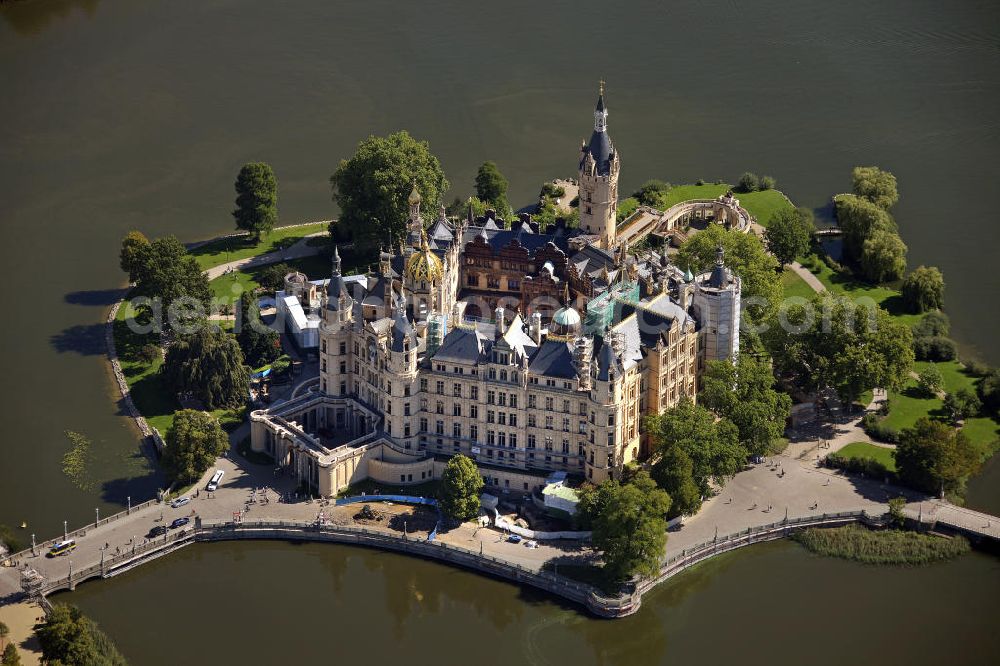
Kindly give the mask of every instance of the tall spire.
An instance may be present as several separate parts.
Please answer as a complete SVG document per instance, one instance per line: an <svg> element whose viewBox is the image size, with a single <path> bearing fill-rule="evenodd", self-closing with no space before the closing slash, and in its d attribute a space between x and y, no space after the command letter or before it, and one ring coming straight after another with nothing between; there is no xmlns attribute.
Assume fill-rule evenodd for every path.
<svg viewBox="0 0 1000 666"><path fill-rule="evenodd" d="M608 114L604 98L604 82L602 78L599 85L599 96L595 110L595 132L605 132L607 128L607 116Z"/></svg>
<svg viewBox="0 0 1000 666"><path fill-rule="evenodd" d="M332 276L341 276L341 258L340 258L338 246L335 244L333 253L332 258Z"/></svg>

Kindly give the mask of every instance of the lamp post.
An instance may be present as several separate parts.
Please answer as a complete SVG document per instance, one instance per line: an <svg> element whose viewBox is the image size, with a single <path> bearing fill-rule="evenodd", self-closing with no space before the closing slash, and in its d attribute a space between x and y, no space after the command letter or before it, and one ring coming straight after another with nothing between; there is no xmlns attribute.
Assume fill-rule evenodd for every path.
<svg viewBox="0 0 1000 666"><path fill-rule="evenodd" d="M67 520L66 522L64 519L64 541L68 540Z"/></svg>
<svg viewBox="0 0 1000 666"><path fill-rule="evenodd" d="M99 518L99 508L95 508L95 528L98 524L100 519Z"/></svg>
<svg viewBox="0 0 1000 666"><path fill-rule="evenodd" d="M127 498L127 515L130 515L131 511L131 499L129 495Z"/></svg>
<svg viewBox="0 0 1000 666"><path fill-rule="evenodd" d="M36 543L35 536L34 532L31 536L31 544L32 556L37 556L36 549Z"/></svg>

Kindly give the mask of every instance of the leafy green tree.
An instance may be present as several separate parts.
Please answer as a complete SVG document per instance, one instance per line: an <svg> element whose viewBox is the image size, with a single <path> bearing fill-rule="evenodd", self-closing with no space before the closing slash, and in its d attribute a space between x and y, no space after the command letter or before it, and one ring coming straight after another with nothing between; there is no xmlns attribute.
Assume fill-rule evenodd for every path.
<svg viewBox="0 0 1000 666"><path fill-rule="evenodd" d="M262 236L269 234L277 224L278 217L277 208L277 180L271 166L263 162L250 162L242 167L235 182L236 199L233 214L237 229L248 232L255 242L259 242Z"/></svg>
<svg viewBox="0 0 1000 666"><path fill-rule="evenodd" d="M702 496L698 485L694 479L694 463L682 447L667 444L663 449L659 457L652 466L650 473L657 485L669 494L671 501L671 508L667 515L671 519L680 515L694 515L700 509L702 502Z"/></svg>
<svg viewBox="0 0 1000 666"><path fill-rule="evenodd" d="M211 299L211 291L207 280L196 260L173 235L152 240L147 251L134 255L142 258L136 265L128 264L135 271L129 275L136 284L135 295L160 299L166 309L182 298L192 299L203 306L207 305Z"/></svg>
<svg viewBox="0 0 1000 666"><path fill-rule="evenodd" d="M835 389L845 404L852 404L862 392L876 387L899 388L908 377L913 364L912 333L906 325L898 322L875 304L866 305L853 302L850 298L818 293L810 302L800 306L794 305L788 308L785 324L771 327L764 335L779 371L793 375L799 386L810 392L825 388Z"/></svg>
<svg viewBox="0 0 1000 666"><path fill-rule="evenodd" d="M284 279L286 275L295 271L294 267L286 263L276 263L263 268L256 277L257 281L265 291L273 292L284 288Z"/></svg>
<svg viewBox="0 0 1000 666"><path fill-rule="evenodd" d="M634 213L640 205L638 200L630 197L622 200L618 202L616 216L617 222L622 222Z"/></svg>
<svg viewBox="0 0 1000 666"><path fill-rule="evenodd" d="M216 459L227 451L229 447L228 437L216 417L209 413L196 410L184 409L175 413L173 422L166 435L162 463L171 479L182 484L197 481L205 471L215 464Z"/></svg>
<svg viewBox="0 0 1000 666"><path fill-rule="evenodd" d="M944 408L952 422L956 423L962 420L976 416L982 408L982 404L975 392L967 388L962 388L955 392L947 394L944 401Z"/></svg>
<svg viewBox="0 0 1000 666"><path fill-rule="evenodd" d="M928 267L921 265L909 274L903 282L901 289L903 301L909 311L913 313L922 313L942 308L945 285L942 272L937 267Z"/></svg>
<svg viewBox="0 0 1000 666"><path fill-rule="evenodd" d="M613 479L599 485L597 504L599 508L592 522L592 544L602 552L605 572L611 580L622 580L638 574L648 576L656 575L665 550L666 538L666 521L665 516L670 509L671 500L667 493L658 488L646 472L641 470L631 482L623 485Z"/></svg>
<svg viewBox="0 0 1000 666"><path fill-rule="evenodd" d="M760 177L759 183L758 187L759 191L765 191L775 189L776 185L776 180L770 176L765 175Z"/></svg>
<svg viewBox="0 0 1000 666"><path fill-rule="evenodd" d="M960 495L964 490L967 479L978 471L981 463L976 449L963 432L957 431L945 424L922 416L912 428L902 430L895 454L897 473L903 482L914 488L925 492Z"/></svg>
<svg viewBox="0 0 1000 666"><path fill-rule="evenodd" d="M195 333L181 337L168 348L162 371L169 386L178 393L189 393L199 400L210 410L226 407L237 407L245 404L249 395L249 375L240 346L232 335L213 326L202 326Z"/></svg>
<svg viewBox="0 0 1000 666"><path fill-rule="evenodd" d="M390 239L394 245L405 237L408 214L408 198L415 182L422 199L422 210L434 212L449 186L439 161L431 152L427 141L417 141L404 130L385 137L370 136L359 144L357 151L350 159L342 160L331 178L334 200L342 211L336 226L345 228L358 244L366 249L376 247Z"/></svg>
<svg viewBox="0 0 1000 666"><path fill-rule="evenodd" d="M1000 369L992 368L981 379L977 386L977 393L982 402L983 407L991 414L995 416L1000 415Z"/></svg>
<svg viewBox="0 0 1000 666"><path fill-rule="evenodd" d="M906 271L906 257L907 247L898 234L894 232L879 229L864 241L860 261L860 266L866 279L872 282L878 283L899 280Z"/></svg>
<svg viewBox="0 0 1000 666"><path fill-rule="evenodd" d="M765 239L768 249L778 260L782 266L793 262L797 257L805 255L810 249L812 237L815 228L813 215L811 210L802 207L793 209L784 208L774 214L765 232Z"/></svg>
<svg viewBox="0 0 1000 666"><path fill-rule="evenodd" d="M4 666L21 666L20 656L13 642L6 645L0 658L0 663Z"/></svg>
<svg viewBox="0 0 1000 666"><path fill-rule="evenodd" d="M508 186L508 181L502 174L495 163L491 161L486 161L479 168L475 179L476 195L482 201L493 203L502 199L506 201Z"/></svg>
<svg viewBox="0 0 1000 666"><path fill-rule="evenodd" d="M3 645L10 633L9 627L4 622L0 621L0 645Z"/></svg>
<svg viewBox="0 0 1000 666"><path fill-rule="evenodd" d="M709 495L712 479L720 483L736 474L745 463L748 451L739 443L739 433L735 425L727 419L719 419L705 407L684 400L675 407L657 416L650 417L647 422L647 428L651 436L657 454L665 453L667 447L680 447L692 461L692 475L701 495Z"/></svg>
<svg viewBox="0 0 1000 666"><path fill-rule="evenodd" d="M897 527L901 528L904 526L905 520L904 510L906 505L906 498L902 496L893 498L888 501L889 510L889 514L892 521Z"/></svg>
<svg viewBox="0 0 1000 666"><path fill-rule="evenodd" d="M126 666L127 662L118 651L111 640L88 618L75 606L64 604L56 604L46 618L44 622L35 626L35 631L45 661L50 664L62 666Z"/></svg>
<svg viewBox="0 0 1000 666"><path fill-rule="evenodd" d="M742 297L745 303L752 304L758 299L762 305L748 306L742 315L754 323L767 319L776 312L783 295L777 260L766 251L761 241L754 235L726 229L720 225L713 224L689 238L680 248L675 260L679 267L697 273L710 269L715 264L717 248L721 245L725 252L725 263L742 281Z"/></svg>
<svg viewBox="0 0 1000 666"><path fill-rule="evenodd" d="M665 210L669 207L667 199L669 192L671 188L671 184L661 180L652 179L645 182L630 196L639 201L640 204L649 206L659 210Z"/></svg>
<svg viewBox="0 0 1000 666"><path fill-rule="evenodd" d="M867 199L852 195L841 195L834 198L836 216L839 225L843 231L843 246L845 258L853 262L860 262L865 242L878 231L897 232L897 225L890 214Z"/></svg>
<svg viewBox="0 0 1000 666"><path fill-rule="evenodd" d="M440 503L443 513L452 520L463 521L475 518L478 514L480 503L480 494L484 486L484 482L474 462L469 458L463 455L456 455L449 460L442 474Z"/></svg>
<svg viewBox="0 0 1000 666"><path fill-rule="evenodd" d="M932 363L920 371L917 378L918 384L924 394L931 397L935 396L943 389L944 379L939 369Z"/></svg>
<svg viewBox="0 0 1000 666"><path fill-rule="evenodd" d="M120 252L120 268L129 275L129 282L137 281L142 267L146 264L148 255L150 251L150 242L146 236L138 231L134 230L127 233L122 242Z"/></svg>
<svg viewBox="0 0 1000 666"><path fill-rule="evenodd" d="M740 442L750 455L762 455L768 453L773 442L782 436L791 407L791 397L774 389L775 382L770 363L747 353L741 353L735 363L725 360L707 362L703 380L703 388L699 395L700 404L734 423L738 429Z"/></svg>
<svg viewBox="0 0 1000 666"><path fill-rule="evenodd" d="M277 358L281 351L280 337L278 333L264 324L261 319L260 311L256 296L249 293L242 293L240 300L240 306L236 320L237 339L245 360L252 367L258 367L270 362Z"/></svg>
<svg viewBox="0 0 1000 666"><path fill-rule="evenodd" d="M892 207L898 201L897 182L895 176L891 173L874 166L867 167L855 167L852 172L853 188L854 194L867 199L879 207L886 210Z"/></svg>
<svg viewBox="0 0 1000 666"><path fill-rule="evenodd" d="M758 176L751 172L744 172L739 178L735 187L735 191L742 193L748 193L757 191L760 186L760 180Z"/></svg>

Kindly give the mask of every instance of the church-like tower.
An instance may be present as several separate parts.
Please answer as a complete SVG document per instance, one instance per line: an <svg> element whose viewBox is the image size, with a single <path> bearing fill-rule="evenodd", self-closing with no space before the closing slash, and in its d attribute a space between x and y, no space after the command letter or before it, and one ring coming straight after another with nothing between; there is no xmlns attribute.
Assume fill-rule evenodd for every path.
<svg viewBox="0 0 1000 666"><path fill-rule="evenodd" d="M589 142L584 142L581 148L581 157L579 167L579 194L580 228L600 238L599 245L605 249L611 249L615 243L618 194L618 180L620 168L619 157L613 146L607 131L607 110L604 97L604 85L602 80L600 87L600 92L594 114L595 118L594 129Z"/></svg>

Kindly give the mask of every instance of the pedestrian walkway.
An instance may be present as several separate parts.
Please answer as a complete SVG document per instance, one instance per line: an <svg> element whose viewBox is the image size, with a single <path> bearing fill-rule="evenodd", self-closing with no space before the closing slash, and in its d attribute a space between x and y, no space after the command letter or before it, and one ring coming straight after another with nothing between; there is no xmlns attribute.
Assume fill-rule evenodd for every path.
<svg viewBox="0 0 1000 666"><path fill-rule="evenodd" d="M309 245L308 240L312 238L321 237L327 235L326 230L303 237L288 248L237 260L215 266L205 271L207 278L211 280L231 272L259 267L271 264L313 256L322 252L322 245Z"/></svg>

